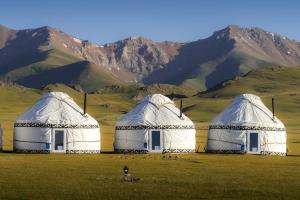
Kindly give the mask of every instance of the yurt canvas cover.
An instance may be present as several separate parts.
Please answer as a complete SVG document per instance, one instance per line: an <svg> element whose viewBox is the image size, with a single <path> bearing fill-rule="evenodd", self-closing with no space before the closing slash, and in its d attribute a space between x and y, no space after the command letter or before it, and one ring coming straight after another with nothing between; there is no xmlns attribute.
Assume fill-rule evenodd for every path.
<svg viewBox="0 0 300 200"><path fill-rule="evenodd" d="M208 152L227 153L239 153L262 154L267 154L286 155L286 129L282 122L275 116L273 120L273 113L266 107L258 96L248 94L244 94L235 98L231 104L220 114L215 118L209 127L207 145L206 149Z"/></svg>
<svg viewBox="0 0 300 200"><path fill-rule="evenodd" d="M193 122L183 114L180 118L180 111L170 99L160 94L156 94L154 95L145 97L135 108L128 113L116 124L115 141L114 146L116 152L127 153L167 152L195 152L195 137L196 131Z"/></svg>
<svg viewBox="0 0 300 200"><path fill-rule="evenodd" d="M27 111L17 119L14 125L14 150L18 152L43 153L55 152L70 153L100 153L100 130L98 122L88 114L84 114L82 109L73 101L73 99L66 94L61 92L52 92L44 95Z"/></svg>

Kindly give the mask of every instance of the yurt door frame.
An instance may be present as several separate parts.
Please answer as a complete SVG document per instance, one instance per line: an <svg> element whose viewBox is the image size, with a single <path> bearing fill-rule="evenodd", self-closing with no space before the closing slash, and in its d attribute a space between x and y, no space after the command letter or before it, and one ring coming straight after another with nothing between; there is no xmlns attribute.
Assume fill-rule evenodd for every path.
<svg viewBox="0 0 300 200"><path fill-rule="evenodd" d="M66 151L66 134L65 130L61 129L53 129L52 136L52 151L55 153L65 153Z"/></svg>
<svg viewBox="0 0 300 200"><path fill-rule="evenodd" d="M149 133L149 151L153 153L160 153L163 151L162 140L163 142L162 137L162 131L160 130L150 130Z"/></svg>
<svg viewBox="0 0 300 200"><path fill-rule="evenodd" d="M252 154L260 154L260 136L259 132L253 131L249 131L247 135L247 153Z"/></svg>

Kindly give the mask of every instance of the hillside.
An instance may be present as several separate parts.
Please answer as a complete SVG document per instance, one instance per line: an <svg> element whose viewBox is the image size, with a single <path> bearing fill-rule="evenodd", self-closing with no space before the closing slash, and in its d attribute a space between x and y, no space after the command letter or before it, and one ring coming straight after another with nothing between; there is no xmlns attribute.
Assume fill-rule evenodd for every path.
<svg viewBox="0 0 300 200"><path fill-rule="evenodd" d="M254 70L250 72L246 75L226 82L214 88L209 91L198 94L197 97L202 99L203 98L208 100L215 99L215 100L222 99L231 99L240 94L245 93L250 93L255 94L261 97L266 105L271 109L271 98L275 98L275 111L279 116L279 118L283 120L287 126L287 127L292 129L299 127L300 108L299 104L300 100L300 68L280 67L268 67Z"/></svg>
<svg viewBox="0 0 300 200"><path fill-rule="evenodd" d="M42 27L34 29L13 30L3 26L0 27L0 77L10 79L22 85L40 87L51 83L60 82L71 85L75 83L88 90L97 90L109 85L115 80L114 84L137 83L151 84L156 83L175 84L203 91L210 89L223 82L245 74L254 69L270 66L300 66L300 43L283 36L266 31L260 28L244 28L232 25L221 30L214 32L210 37L186 43L168 42L158 42L139 36L130 37L113 43L100 45L91 43L87 40L80 39L51 27ZM71 78L61 79L48 79L41 84L36 81L49 72L52 78L57 73L67 70L68 74L72 70L74 66ZM92 70L98 72L93 76L85 76L89 80L83 81L80 71L91 71L90 65L93 65ZM92 64L85 65L83 61L87 61ZM80 70L77 65L81 65Z"/></svg>
<svg viewBox="0 0 300 200"><path fill-rule="evenodd" d="M205 116L204 118L212 120L217 114L221 108L223 103L227 104L236 96L243 93L251 93L260 96L267 107L271 110L271 99L275 98L275 115L284 122L287 129L289 146L290 151L299 148L300 138L300 126L299 122L300 114L300 68L280 67L268 67L255 70L252 71L243 77L239 77L234 80L227 81L210 91L198 94L196 100L191 101L191 106L187 108L186 113L190 113L192 116L196 109L201 114ZM200 100L204 102L199 103L196 101ZM219 102L219 104L215 104L215 102Z"/></svg>
<svg viewBox="0 0 300 200"><path fill-rule="evenodd" d="M31 29L16 31L1 27L0 32L0 38L3 38L2 41L3 46L0 50L0 78L7 79L28 87L41 88L52 83L64 83L70 86L78 85L87 91L96 90L108 86L116 84L124 85L125 83L115 76L113 72L107 68L100 65L96 65L64 49L60 48L57 43L58 41L53 42L53 38L58 38L54 33L64 34L63 33L55 29L48 27L43 27L36 29ZM13 36L8 37L8 33Z"/></svg>
<svg viewBox="0 0 300 200"><path fill-rule="evenodd" d="M150 73L168 62L177 53L176 49L181 45L179 44L170 42L156 43L148 39L141 37L131 37L111 44L101 45L96 45L91 43L87 40L83 40L67 34L57 29L50 27L42 27L34 29L16 30L12 30L1 25L0 32L1 41L0 46L0 75L10 78L14 80L19 80L19 76L15 76L15 71L21 68L25 75L30 74L27 70L31 71L32 65L39 67L34 71L43 71L45 68L58 67L73 63L82 60L88 61L98 66L105 66L107 70L111 71L111 75L118 77L127 82L137 82L145 75ZM54 51L56 55L59 54L61 58L65 57L70 58L67 63L63 60L50 59L52 62L47 61Z"/></svg>
<svg viewBox="0 0 300 200"><path fill-rule="evenodd" d="M185 44L179 51L178 56L163 69L157 71L144 80L148 83L157 82L191 85L202 91L213 87L222 82L245 74L253 69L274 65L293 66L299 65L300 61L300 43L289 39L283 36L269 32L259 28L243 28L236 26L229 26L224 29L216 32L208 38Z"/></svg>
<svg viewBox="0 0 300 200"><path fill-rule="evenodd" d="M43 88L49 84L62 83L71 86L77 86L84 89L86 92L90 92L95 91L106 86L115 85L121 85L125 83L113 76L111 74L107 69L100 66L96 66L96 65L86 61L80 61L78 62L59 67L43 71L37 74L30 75L23 78L18 79L16 82L27 87L39 88Z"/></svg>
<svg viewBox="0 0 300 200"><path fill-rule="evenodd" d="M90 114L98 120L101 125L101 130L103 141L103 150L108 151L112 149L115 122L123 115L132 109L135 104L141 99L148 94L161 93L171 97L179 105L179 99L183 100L183 112L192 119L197 128L197 147L199 151L202 151L206 141L207 128L209 124L230 102L236 96L243 93L253 93L259 95L267 107L271 108L271 97L275 98L275 113L284 123L287 128L289 153L291 155L300 154L300 127L299 123L300 113L300 92L298 80L300 80L300 68L278 67L270 67L254 70L245 76L229 81L210 91L196 95L196 92L183 87L160 84L148 86L143 86L138 84L129 86L110 86L88 95L88 105L87 109ZM17 116L30 107L44 92L51 91L62 91L68 93L79 105L83 105L83 93L67 86L60 84L49 85L41 90L27 88L16 85L0 85L0 122L4 128L5 133L4 140L4 148L9 149L12 147L12 125ZM281 76L281 82L277 81Z"/></svg>
<svg viewBox="0 0 300 200"><path fill-rule="evenodd" d="M208 91L204 92L200 95L201 97L220 98L231 98L239 94L244 93L252 93L265 96L279 95L280 94L282 95L287 94L291 96L295 96L300 95L300 67L284 67L276 66L274 67L267 67L251 71L243 77L238 77L232 80L227 81Z"/></svg>

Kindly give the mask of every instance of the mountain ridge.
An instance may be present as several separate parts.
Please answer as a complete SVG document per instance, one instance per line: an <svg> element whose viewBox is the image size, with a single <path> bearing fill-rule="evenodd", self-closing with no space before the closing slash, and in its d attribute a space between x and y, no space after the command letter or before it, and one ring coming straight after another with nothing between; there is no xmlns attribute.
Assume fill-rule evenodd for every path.
<svg viewBox="0 0 300 200"><path fill-rule="evenodd" d="M134 83L138 82L146 84L162 83L179 85L183 85L203 91L211 88L225 81L245 74L254 69L271 66L300 66L300 43L284 36L266 31L260 28L242 28L236 25L231 25L223 29L216 31L209 37L190 42L182 43L166 41L162 42L157 42L141 36L132 36L115 42L102 45L93 44L87 40L83 40L68 34L58 29L47 26L40 27L35 29L13 30L0 25L0 77L8 77L17 83L20 78L24 81L24 77L14 76L15 72L21 69L24 71L23 76L27 74L30 77L51 69L85 61L89 62L99 68L111 72L107 75L126 83ZM51 53L52 50L56 51L56 57L62 57L55 60Z"/></svg>

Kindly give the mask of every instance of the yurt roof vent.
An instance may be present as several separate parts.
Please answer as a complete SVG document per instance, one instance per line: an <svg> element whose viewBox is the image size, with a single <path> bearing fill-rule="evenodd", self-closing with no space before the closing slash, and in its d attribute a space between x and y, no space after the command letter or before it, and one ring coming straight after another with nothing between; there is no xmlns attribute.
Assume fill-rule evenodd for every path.
<svg viewBox="0 0 300 200"><path fill-rule="evenodd" d="M182 118L182 107L183 103L182 105L183 101L181 99L180 101L180 118Z"/></svg>

